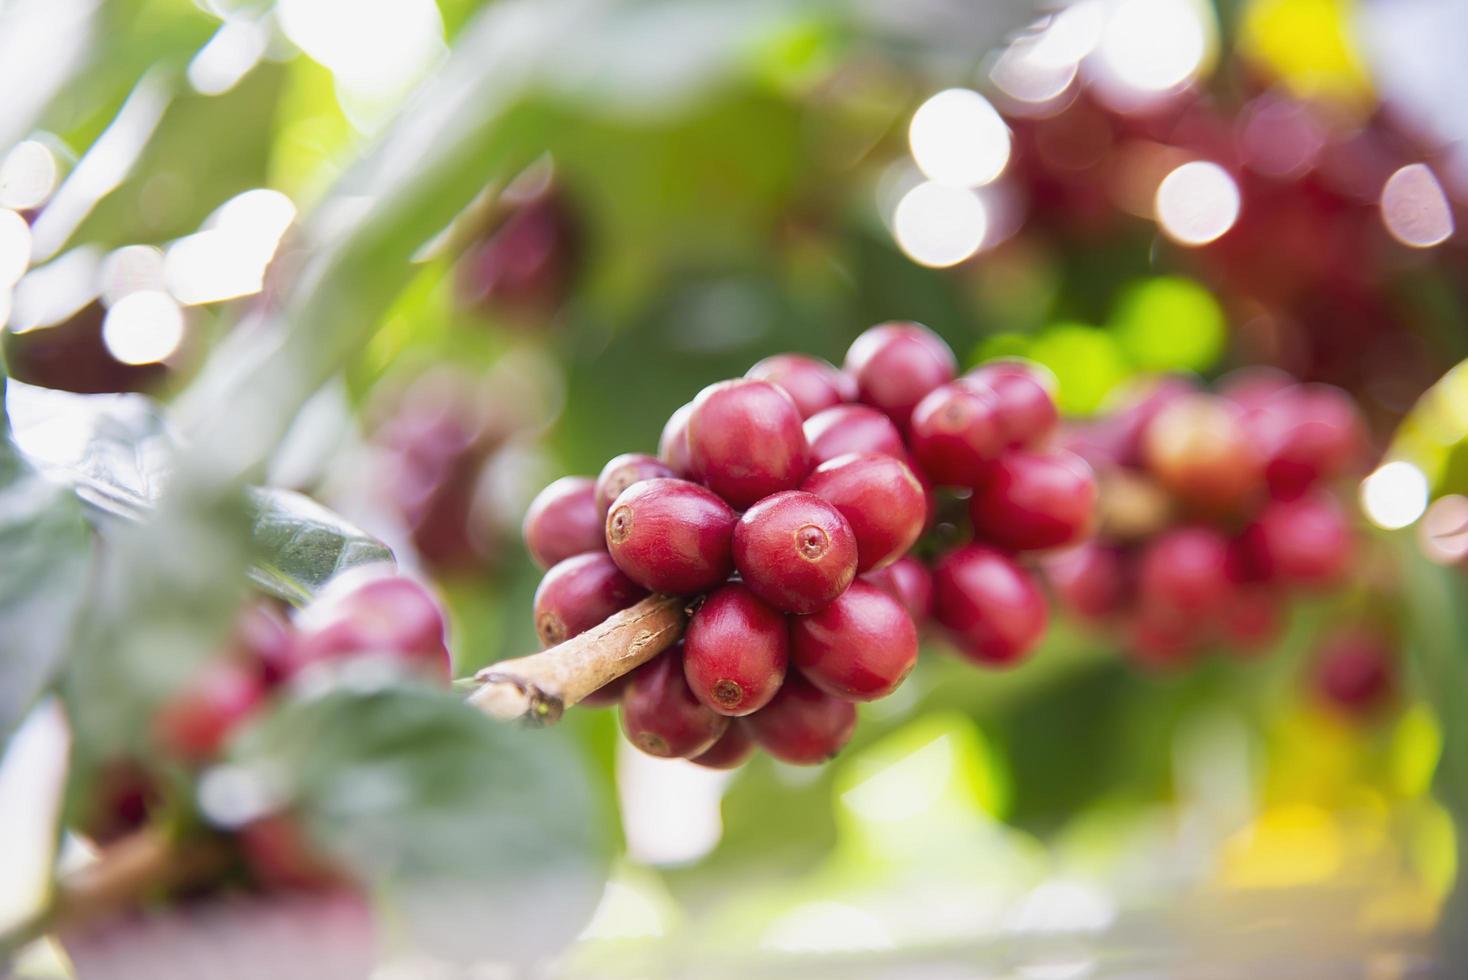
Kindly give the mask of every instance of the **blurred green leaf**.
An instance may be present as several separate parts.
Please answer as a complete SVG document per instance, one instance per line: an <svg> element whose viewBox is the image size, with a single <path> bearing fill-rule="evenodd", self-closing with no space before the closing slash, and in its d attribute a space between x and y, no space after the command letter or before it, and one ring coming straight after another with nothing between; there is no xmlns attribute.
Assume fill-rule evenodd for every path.
<svg viewBox="0 0 1468 980"><path fill-rule="evenodd" d="M333 577L346 569L362 565L393 561L393 554L385 545L310 498L292 491L273 488L251 488L248 492L253 518L252 540L255 557L250 574L256 584L278 596L300 605L307 601Z"/></svg>

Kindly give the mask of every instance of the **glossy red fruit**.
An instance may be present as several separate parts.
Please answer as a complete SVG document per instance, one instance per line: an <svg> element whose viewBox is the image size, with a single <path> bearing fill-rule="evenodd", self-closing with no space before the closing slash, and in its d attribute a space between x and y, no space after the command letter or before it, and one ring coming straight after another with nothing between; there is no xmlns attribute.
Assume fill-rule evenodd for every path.
<svg viewBox="0 0 1468 980"><path fill-rule="evenodd" d="M346 874L323 854L322 849L311 841L297 818L286 814L273 814L250 822L237 831L236 838L252 876L260 883L276 889L317 889L346 881Z"/></svg>
<svg viewBox="0 0 1468 980"><path fill-rule="evenodd" d="M915 406L932 390L954 379L956 372L956 362L949 346L928 328L914 322L888 322L869 328L852 343L846 355L844 369L856 382L858 399L886 413L900 429L905 431Z"/></svg>
<svg viewBox="0 0 1468 980"><path fill-rule="evenodd" d="M597 551L572 557L558 564L545 574L535 592L533 610L537 635L543 647L550 647L563 642L600 623L613 614L632 605L647 595L647 591L629 578L617 567L608 553Z"/></svg>
<svg viewBox="0 0 1468 980"><path fill-rule="evenodd" d="M905 459L908 454L901 434L888 417L876 409L862 405L842 405L817 413L805 421L804 430L809 445L813 463L818 464L849 453L878 453Z"/></svg>
<svg viewBox="0 0 1468 980"><path fill-rule="evenodd" d="M1242 412L1230 402L1212 395L1197 393L1176 397L1151 420L1142 437L1142 453L1149 471L1186 506L1208 515L1237 513L1259 496L1262 485L1262 462L1246 428Z"/></svg>
<svg viewBox="0 0 1468 980"><path fill-rule="evenodd" d="M931 479L940 486L977 487L986 479L991 465L1004 449L1008 441L1000 422L997 399L991 392L960 383L950 383L936 388L921 400L912 412L909 435L913 455Z"/></svg>
<svg viewBox="0 0 1468 980"><path fill-rule="evenodd" d="M857 542L850 525L834 506L816 495L800 491L791 491L767 497L743 514L735 528L733 542L734 563L747 587L763 600L781 611L803 614L817 612L843 592L855 578L857 564Z"/></svg>
<svg viewBox="0 0 1468 980"><path fill-rule="evenodd" d="M1010 447L1032 446L1049 437L1058 425L1059 413L1052 392L1052 381L1044 371L1036 365L1010 360L984 364L964 375L960 383L975 390L991 394L996 407L995 417L1002 435Z"/></svg>
<svg viewBox="0 0 1468 980"><path fill-rule="evenodd" d="M1140 555L1138 570L1138 589L1140 602L1144 607L1164 613L1209 622L1217 621L1234 598L1236 588L1230 569L1230 543L1222 534L1210 527L1190 526L1170 530L1149 543Z"/></svg>
<svg viewBox="0 0 1468 980"><path fill-rule="evenodd" d="M1047 558L1044 566L1045 574L1061 604L1075 615L1090 620L1105 620L1121 612L1128 602L1131 570L1121 551L1113 545L1090 541Z"/></svg>
<svg viewBox="0 0 1468 980"><path fill-rule="evenodd" d="M578 706L593 708L613 707L619 704L623 695L636 671L632 671L605 684L577 702Z"/></svg>
<svg viewBox="0 0 1468 980"><path fill-rule="evenodd" d="M1214 387L1218 394L1232 402L1246 412L1261 408L1282 392L1297 385L1294 378L1280 369L1266 366L1251 366L1231 372L1219 380Z"/></svg>
<svg viewBox="0 0 1468 980"><path fill-rule="evenodd" d="M908 556L862 577L865 581L885 591L900 602L919 625L932 616L933 606L933 586L931 573L923 563L915 558Z"/></svg>
<svg viewBox="0 0 1468 980"><path fill-rule="evenodd" d="M191 762L203 762L217 756L226 741L248 717L258 709L265 697L265 687L254 665L227 658L208 664L193 679L158 709L153 722L155 739L162 749L180 759Z"/></svg>
<svg viewBox="0 0 1468 980"><path fill-rule="evenodd" d="M292 668L294 661L294 639L285 616L274 606L263 600L246 605L235 622L228 645L231 654L242 660L255 663L262 678L269 685L284 679Z"/></svg>
<svg viewBox="0 0 1468 980"><path fill-rule="evenodd" d="M437 678L447 682L451 675L451 658L445 642L446 620L441 605L424 585L397 573L389 566L362 567L336 577L313 602L295 614L294 658L298 669L316 663L364 654L391 654Z"/></svg>
<svg viewBox="0 0 1468 980"><path fill-rule="evenodd" d="M798 487L812 466L800 414L789 394L765 381L738 379L707 386L695 399L687 428L691 465L698 479L737 509L745 509L768 495Z"/></svg>
<svg viewBox="0 0 1468 980"><path fill-rule="evenodd" d="M934 598L935 618L949 632L960 652L969 659L982 664L998 666L1016 663L1032 650L1044 633L1049 618L1043 594L1031 575L1019 567L1009 555L995 548L976 544L957 549L942 558L934 569Z"/></svg>
<svg viewBox="0 0 1468 980"><path fill-rule="evenodd" d="M539 322L555 313L569 295L580 259L580 230L573 210L553 183L546 183L511 203L513 207L492 230L468 247L456 266L456 289L461 303L516 322Z"/></svg>
<svg viewBox="0 0 1468 980"><path fill-rule="evenodd" d="M855 537L858 551L858 573L879 569L902 557L919 538L926 522L928 506L924 488L907 465L894 457L878 454L852 454L834 459L817 466L801 488L828 501L845 517Z"/></svg>
<svg viewBox="0 0 1468 980"><path fill-rule="evenodd" d="M1055 548L1077 543L1090 533L1096 517L1097 485L1092 469L1079 457L1067 451L1039 452L1015 449L998 459L987 482L975 490L968 505L976 535L1011 550L1037 550Z"/></svg>
<svg viewBox="0 0 1468 980"><path fill-rule="evenodd" d="M1297 496L1316 483L1349 472L1364 457L1366 438L1364 424L1351 398L1344 392L1331 386L1310 384L1287 388L1259 406L1248 417L1248 430L1261 447L1265 463L1265 475L1272 494L1277 497Z"/></svg>
<svg viewBox="0 0 1468 980"><path fill-rule="evenodd" d="M712 710L697 699L686 681L682 661L683 648L680 643L638 669L624 691L621 702L621 722L625 733L633 745L647 754L665 758L698 756L710 749L727 730L729 718Z"/></svg>
<svg viewBox="0 0 1468 980"><path fill-rule="evenodd" d="M1389 703L1393 694L1394 657L1392 650L1382 638L1367 630L1347 628L1326 639L1316 654L1314 670L1314 684L1317 695L1328 704L1347 714L1359 717L1369 715Z"/></svg>
<svg viewBox="0 0 1468 980"><path fill-rule="evenodd" d="M857 717L855 704L826 694L797 673L791 673L773 701L763 709L743 720L756 744L777 759L793 765L816 765L831 759L846 745L854 730Z"/></svg>
<svg viewBox="0 0 1468 980"><path fill-rule="evenodd" d="M755 745L745 725L735 719L729 726L725 732L711 748L689 760L696 764L710 769L731 770L742 766L754 753Z"/></svg>
<svg viewBox="0 0 1468 980"><path fill-rule="evenodd" d="M1253 653L1269 645L1279 635L1281 628L1280 602L1271 590L1261 587L1239 589L1223 614L1221 626L1231 652L1244 654Z"/></svg>
<svg viewBox="0 0 1468 980"><path fill-rule="evenodd" d="M688 444L687 432L689 418L692 412L692 402L679 407L669 418L660 436L658 454L659 460L669 467L679 478L690 479L693 474Z"/></svg>
<svg viewBox="0 0 1468 980"><path fill-rule="evenodd" d="M595 482L594 496L597 508L603 519L618 496L628 487L643 480L658 478L679 478L680 474L656 457L637 453L625 453L612 458L603 468Z"/></svg>
<svg viewBox="0 0 1468 980"><path fill-rule="evenodd" d="M746 373L745 378L764 381L777 385L789 394L803 418L808 418L821 411L855 399L855 385L851 378L826 361L806 355L787 353L768 357L756 363Z"/></svg>
<svg viewBox="0 0 1468 980"><path fill-rule="evenodd" d="M552 482L534 498L524 518L522 533L526 546L535 562L546 569L569 557L589 551L606 549L603 533L603 517L595 502L595 482L588 477L568 476Z"/></svg>
<svg viewBox="0 0 1468 980"><path fill-rule="evenodd" d="M899 601L873 585L859 580L821 612L793 618L790 628L793 656L802 676L827 693L851 701L870 701L888 696L900 685L916 664L918 653L917 629L911 617Z"/></svg>
<svg viewBox="0 0 1468 980"><path fill-rule="evenodd" d="M742 583L730 583L712 592L690 619L684 638L684 671L690 687L699 700L722 715L737 716L748 715L770 702L784 680L790 652L789 633L785 616L761 600Z"/></svg>
<svg viewBox="0 0 1468 980"><path fill-rule="evenodd" d="M737 515L721 498L707 488L687 481L663 478L642 481L628 488L614 503L606 519L606 539L614 562L633 580L652 591L675 595L687 595L706 591L725 581L733 571L732 542Z"/></svg>
<svg viewBox="0 0 1468 980"><path fill-rule="evenodd" d="M1292 500L1272 500L1261 509L1253 524L1245 531L1243 543L1253 570L1261 580L1308 587L1323 587L1339 581L1345 574L1354 554L1352 533L1345 514L1337 500L1327 493L1316 491Z"/></svg>
<svg viewBox="0 0 1468 980"><path fill-rule="evenodd" d="M1153 609L1144 609L1139 611L1128 626L1126 654L1131 661L1149 670L1165 671L1178 669L1194 661L1202 646L1207 634L1203 624L1196 620Z"/></svg>

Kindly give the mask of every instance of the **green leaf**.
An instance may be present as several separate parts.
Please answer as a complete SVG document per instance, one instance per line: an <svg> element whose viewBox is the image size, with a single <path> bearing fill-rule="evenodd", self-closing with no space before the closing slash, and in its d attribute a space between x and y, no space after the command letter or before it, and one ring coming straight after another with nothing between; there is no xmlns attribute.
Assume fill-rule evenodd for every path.
<svg viewBox="0 0 1468 980"><path fill-rule="evenodd" d="M247 492L253 516L252 542L255 556L251 570L251 579L262 588L286 600L303 605L335 575L355 566L394 561L393 553L385 545L310 498L288 490L252 488Z"/></svg>
<svg viewBox="0 0 1468 980"><path fill-rule="evenodd" d="M443 955L523 962L561 948L584 926L599 898L610 848L609 820L582 763L559 732L532 732L495 723L446 692L412 686L360 691L337 689L316 698L292 701L245 732L234 744L232 762L261 779L283 808L302 821L313 843L377 890L400 913L415 942Z"/></svg>

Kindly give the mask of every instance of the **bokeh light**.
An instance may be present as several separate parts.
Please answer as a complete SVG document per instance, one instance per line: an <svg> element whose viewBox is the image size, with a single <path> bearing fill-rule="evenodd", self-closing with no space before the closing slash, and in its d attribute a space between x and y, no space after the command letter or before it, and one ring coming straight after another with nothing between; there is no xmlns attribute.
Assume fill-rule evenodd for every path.
<svg viewBox="0 0 1468 980"><path fill-rule="evenodd" d="M28 140L16 145L0 164L0 207L18 210L34 208L45 202L55 188L59 177L59 169L54 154L43 142Z"/></svg>
<svg viewBox="0 0 1468 980"><path fill-rule="evenodd" d="M110 306L115 304L129 294L144 290L163 291L166 287L164 252L156 247L145 245L133 245L120 248L111 253L103 260L100 271L100 294L104 303Z"/></svg>
<svg viewBox="0 0 1468 980"><path fill-rule="evenodd" d="M1406 461L1393 461L1380 466L1362 482L1360 492L1361 505L1368 519L1378 526L1390 530L1407 527L1419 519L1427 508L1429 496L1428 479L1418 467Z"/></svg>
<svg viewBox="0 0 1468 980"><path fill-rule="evenodd" d="M434 0L279 0L276 9L282 31L306 54L330 70L345 88L369 95L394 93L411 84L444 49L442 19Z"/></svg>
<svg viewBox="0 0 1468 980"><path fill-rule="evenodd" d="M1383 187L1380 203L1383 221L1391 235L1405 245L1421 248L1434 246L1448 239L1454 233L1454 222L1451 207L1440 183L1425 164L1418 163L1405 166L1394 172Z"/></svg>
<svg viewBox="0 0 1468 980"><path fill-rule="evenodd" d="M177 302L166 293L154 290L144 290L129 294L109 309L103 324L103 340L109 352L120 362L133 365L156 363L167 358L177 350L184 338L185 324L183 313Z"/></svg>
<svg viewBox="0 0 1468 980"><path fill-rule="evenodd" d="M1207 9L1193 0L1120 0L1111 6L1097 53L1103 82L1139 96L1163 94L1182 87L1200 74L1211 55L1212 27L1211 15Z"/></svg>
<svg viewBox="0 0 1468 980"><path fill-rule="evenodd" d="M1198 282L1182 277L1156 277L1132 285L1122 293L1111 321L1117 340L1133 365L1150 370L1163 371L1184 370L1201 371L1211 367L1222 352L1227 339L1226 322L1222 308L1212 294Z"/></svg>
<svg viewBox="0 0 1468 980"><path fill-rule="evenodd" d="M915 162L925 175L934 183L973 188L989 183L1003 172L1011 153L1011 137L1007 126L993 106L981 95L971 90L955 88L937 93L924 102L914 114L909 127L909 144Z"/></svg>
<svg viewBox="0 0 1468 980"><path fill-rule="evenodd" d="M258 293L263 287L265 271L274 255L280 239L295 218L295 207L287 196L275 190L257 189L237 195L214 212L200 232L178 240L169 246L165 258L165 272L168 288L180 302L189 305L215 302Z"/></svg>
<svg viewBox="0 0 1468 980"><path fill-rule="evenodd" d="M31 258L32 241L29 224L16 211L0 208L0 289L6 289L18 282L25 273Z"/></svg>
<svg viewBox="0 0 1468 980"><path fill-rule="evenodd" d="M1077 323L1060 323L1047 328L1031 344L1027 356L1052 370L1057 381L1057 399L1063 411L1076 414L1088 414L1097 410L1112 390L1130 375L1130 367L1110 332L1093 326Z"/></svg>
<svg viewBox="0 0 1468 980"><path fill-rule="evenodd" d="M1007 96L1021 105L1016 107L1021 114L1039 114L1069 89L1078 72L1080 63L1099 43L1104 23L1103 4L1098 0L1082 0L1066 7L1040 22L1029 32L1017 38L1002 51L989 72L990 80Z"/></svg>
<svg viewBox="0 0 1468 980"><path fill-rule="evenodd" d="M237 16L226 19L215 34L198 52L189 64L187 71L188 81L197 92L204 95L218 95L231 90L265 53L270 37L264 23Z"/></svg>
<svg viewBox="0 0 1468 980"><path fill-rule="evenodd" d="M897 204L893 217L893 233L901 249L917 263L939 269L955 265L973 256L984 243L989 223L986 207L975 193L967 188L929 182L919 184L907 192Z"/></svg>
<svg viewBox="0 0 1468 980"><path fill-rule="evenodd" d="M1241 205L1240 191L1233 178L1219 165L1205 161L1192 161L1176 168L1164 178L1158 188L1155 200L1155 216L1162 230L1171 238L1181 244L1195 246L1212 242L1228 231L1237 220Z"/></svg>

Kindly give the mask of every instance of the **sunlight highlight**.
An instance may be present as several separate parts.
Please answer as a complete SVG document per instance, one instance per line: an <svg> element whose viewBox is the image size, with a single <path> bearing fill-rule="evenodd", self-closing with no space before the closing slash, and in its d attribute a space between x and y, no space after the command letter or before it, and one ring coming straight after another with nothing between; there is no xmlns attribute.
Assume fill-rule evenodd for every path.
<svg viewBox="0 0 1468 980"><path fill-rule="evenodd" d="M909 127L909 142L914 162L932 182L959 187L975 187L990 183L1002 173L1010 157L1011 139L1008 127L993 106L981 95L971 90L956 88L937 93L924 102L914 114Z"/></svg>
<svg viewBox="0 0 1468 980"><path fill-rule="evenodd" d="M1361 505L1368 519L1381 528L1392 530L1407 527L1419 519L1427 508L1429 497L1429 485L1426 477L1418 467L1406 461L1394 461L1382 465L1362 482L1360 490Z"/></svg>
<svg viewBox="0 0 1468 980"><path fill-rule="evenodd" d="M1164 232L1180 244L1192 246L1204 245L1217 239L1227 232L1237 220L1241 205L1240 192L1233 178L1218 164L1202 161L1194 161L1179 166L1164 178L1158 188L1155 200L1156 219Z"/></svg>
<svg viewBox="0 0 1468 980"><path fill-rule="evenodd" d="M164 360L175 352L182 342L186 330L182 309L168 293L152 290L146 290L128 294L109 310L103 324L103 340L110 353L123 364L138 365L154 363Z"/></svg>
<svg viewBox="0 0 1468 980"><path fill-rule="evenodd" d="M925 181L909 190L897 204L893 217L893 231L898 244L907 255L919 264L935 268L953 266L973 256L983 245L988 228L988 215L983 202L969 189Z"/></svg>

